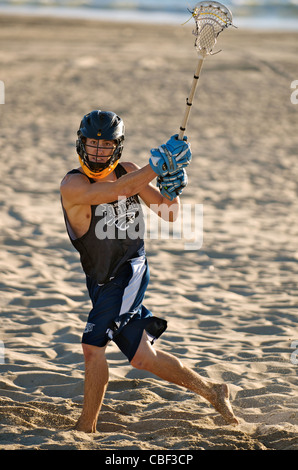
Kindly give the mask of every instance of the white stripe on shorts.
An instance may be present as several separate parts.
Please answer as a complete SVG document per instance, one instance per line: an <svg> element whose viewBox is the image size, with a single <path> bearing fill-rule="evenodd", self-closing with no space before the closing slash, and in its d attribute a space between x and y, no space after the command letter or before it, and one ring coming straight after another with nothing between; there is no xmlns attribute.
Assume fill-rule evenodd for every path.
<svg viewBox="0 0 298 470"><path fill-rule="evenodd" d="M128 285L125 289L124 292L120 311L119 316L129 312L132 313L136 313L130 310L135 300L137 294L141 285L142 279L146 269L145 256L135 258L131 260L131 264L133 271L133 273Z"/></svg>

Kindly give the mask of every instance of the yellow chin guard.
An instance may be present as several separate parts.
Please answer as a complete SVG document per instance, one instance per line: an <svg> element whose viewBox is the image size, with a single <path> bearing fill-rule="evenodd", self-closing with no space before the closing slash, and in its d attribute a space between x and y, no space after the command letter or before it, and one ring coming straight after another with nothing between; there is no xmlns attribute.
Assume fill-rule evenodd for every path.
<svg viewBox="0 0 298 470"><path fill-rule="evenodd" d="M115 169L119 162L119 159L118 159L111 165L105 169L99 172L92 172L83 162L80 156L78 155L79 160L82 168L85 174L89 177L96 180L102 179L112 172Z"/></svg>

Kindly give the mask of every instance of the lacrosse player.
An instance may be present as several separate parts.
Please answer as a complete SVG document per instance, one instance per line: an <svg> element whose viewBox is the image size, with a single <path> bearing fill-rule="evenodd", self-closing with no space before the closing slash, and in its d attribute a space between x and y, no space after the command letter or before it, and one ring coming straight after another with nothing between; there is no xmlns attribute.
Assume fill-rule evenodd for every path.
<svg viewBox="0 0 298 470"><path fill-rule="evenodd" d="M220 412L228 423L237 423L229 401L227 386L209 382L185 366L173 355L154 349L153 342L165 331L167 324L165 320L154 316L142 303L149 280L149 273L141 227L142 211L139 198L149 207L156 207L159 215L167 220L173 221L177 218L179 210L179 196L187 183L186 168L191 160L191 151L186 137L182 141L173 135L166 144L152 150L148 165L141 168L131 162L119 162L123 150L124 126L122 119L113 112L94 110L82 118L76 145L80 166L66 174L61 184L61 197L67 231L73 246L78 250L92 305L82 339L82 344L85 361L85 381L83 410L76 426L77 431L95 432L98 417L108 382L108 368L105 352L109 342L114 341L133 367L149 371L161 378L189 389L204 397ZM157 188L149 183L157 178Z"/></svg>

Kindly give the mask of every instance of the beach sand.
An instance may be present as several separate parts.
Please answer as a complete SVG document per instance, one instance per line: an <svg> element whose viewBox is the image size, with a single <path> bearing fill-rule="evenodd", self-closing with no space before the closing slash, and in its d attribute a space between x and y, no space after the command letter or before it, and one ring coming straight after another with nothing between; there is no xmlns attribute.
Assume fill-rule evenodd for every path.
<svg viewBox="0 0 298 470"><path fill-rule="evenodd" d="M93 109L113 110L123 117L126 127L124 158L145 166L151 148L161 144L178 131L197 60L190 25L180 26L144 25L58 19L2 16L0 20L0 79L5 83L5 104L0 105L1 119L1 319L2 363L0 367L0 448L8 450L28 449L145 450L298 450L298 379L297 283L298 267L297 183L298 179L298 106L291 102L291 82L298 79L297 60L297 33L256 32L230 28L221 35L215 49L223 51L205 61L187 132L193 151L193 160L188 170L189 183L181 198L182 205L203 205L203 243L200 249L185 250L185 238L145 240L151 271L151 282L144 305L168 321L168 330L155 345L174 354L204 377L229 384L234 410L240 421L239 426L228 426L204 399L142 371L134 370L113 344L109 345L107 354L110 367L110 381L95 435L86 434L72 430L82 408L84 367L80 341L90 307L78 255L72 248L66 234L60 205L59 184L65 173L78 165L75 149L76 132L82 116Z"/></svg>

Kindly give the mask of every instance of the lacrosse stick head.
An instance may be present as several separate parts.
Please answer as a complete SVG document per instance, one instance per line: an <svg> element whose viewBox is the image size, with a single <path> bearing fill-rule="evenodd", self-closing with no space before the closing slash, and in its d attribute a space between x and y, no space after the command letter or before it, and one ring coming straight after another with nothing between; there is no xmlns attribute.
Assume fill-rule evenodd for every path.
<svg viewBox="0 0 298 470"><path fill-rule="evenodd" d="M204 57L212 53L212 50L216 42L218 35L226 28L232 25L232 14L230 10L219 2L213 1L204 1L197 3L192 13L196 24L196 29L194 33L196 37L195 43L195 47L198 53L198 55Z"/></svg>

